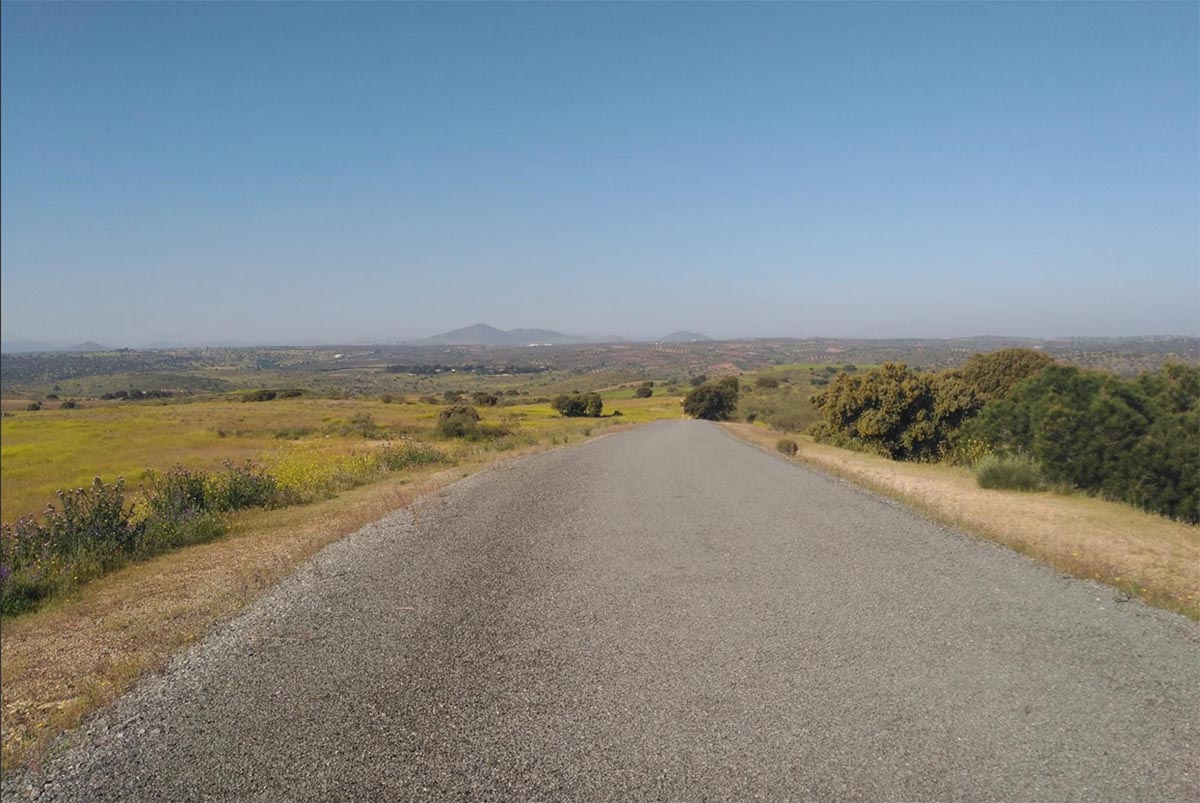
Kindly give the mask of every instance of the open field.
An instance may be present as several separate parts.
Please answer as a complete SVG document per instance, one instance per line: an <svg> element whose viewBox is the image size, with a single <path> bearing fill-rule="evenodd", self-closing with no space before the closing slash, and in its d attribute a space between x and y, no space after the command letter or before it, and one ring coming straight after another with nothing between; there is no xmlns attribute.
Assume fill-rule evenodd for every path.
<svg viewBox="0 0 1200 803"><path fill-rule="evenodd" d="M3 464L2 508L5 521L43 510L58 489L86 486L96 475L109 482L123 475L135 489L146 469L162 471L178 464L190 468L215 469L228 460L253 459L270 468L316 453L331 458L366 450L383 440L408 436L430 439L441 404L384 403L376 399L299 398L257 403L219 400L184 403L100 403L79 409L13 413L0 421L0 460ZM606 405L605 414L621 410L621 418L564 420L545 403L479 408L484 421L510 427L513 436L488 445L450 443L454 456L484 447L499 452L533 440L548 440L619 423L634 423L679 415L679 397L655 396L648 399L626 399Z"/></svg>
<svg viewBox="0 0 1200 803"><path fill-rule="evenodd" d="M1003 544L1045 562L1066 573L1103 582L1132 597L1200 619L1200 528L1141 511L1125 504L1086 496L987 490L979 488L970 469L940 464L903 462L815 443L806 436L788 435L801 445L796 458L814 467L839 476L910 505L938 521ZM725 424L729 431L766 449L773 450L782 433L749 424Z"/></svg>
<svg viewBox="0 0 1200 803"><path fill-rule="evenodd" d="M49 739L129 688L141 673L162 667L176 649L206 632L287 574L326 544L436 488L505 457L527 453L649 421L679 416L678 397L622 401L622 417L562 419L544 403L484 409L484 420L505 424L521 437L489 442L441 442L453 457L454 467L437 466L380 476L374 482L311 504L273 510L245 511L232 516L230 534L214 542L177 550L101 577L31 613L3 620L3 766L34 759ZM328 467L344 457L378 446L378 442L338 431L343 424L365 414L392 433L413 433L429 438L440 406L351 400L294 399L259 403L216 401L185 404L115 404L86 409L15 415L3 421L5 517L13 511L32 512L47 502L46 489L63 486L66 475L86 480L93 474L138 476L144 466L162 469L179 462L190 467L211 467L229 459L254 458L282 474L297 466ZM318 433L283 442L274 436L280 428L316 429Z"/></svg>

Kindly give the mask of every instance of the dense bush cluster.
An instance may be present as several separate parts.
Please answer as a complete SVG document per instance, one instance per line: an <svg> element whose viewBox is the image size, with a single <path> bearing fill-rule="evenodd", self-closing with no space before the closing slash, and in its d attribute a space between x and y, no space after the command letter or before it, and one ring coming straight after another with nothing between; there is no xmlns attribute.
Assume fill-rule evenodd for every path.
<svg viewBox="0 0 1200 803"><path fill-rule="evenodd" d="M1040 352L1021 348L974 355L962 369L925 374L893 362L853 375L842 373L813 399L823 418L809 430L818 440L863 449L906 460L951 460L975 465L980 485L1030 490L1049 485L1079 489L1193 523L1200 522L1200 368L1175 363L1133 379L1056 364Z"/></svg>
<svg viewBox="0 0 1200 803"><path fill-rule="evenodd" d="M719 421L730 420L734 415L737 408L739 385L737 377L730 376L711 382L707 382L692 389L684 398L683 407L685 414L697 418Z"/></svg>
<svg viewBox="0 0 1200 803"><path fill-rule="evenodd" d="M1114 375L1065 366L1052 366L1014 388L1009 396L991 401L963 428L966 436L986 443L1000 455L1025 454L1036 460L1048 482L1063 483L1189 522L1200 522L1200 368L1175 364L1128 381Z"/></svg>
<svg viewBox="0 0 1200 803"><path fill-rule="evenodd" d="M812 398L823 419L809 431L819 440L868 450L901 460L933 460L951 457L962 425L989 401L1007 394L1017 383L1050 365L1050 359L1040 352L1024 349L1008 349L971 357L965 367L934 374L919 372L899 363L886 363L871 371L837 374L826 388Z"/></svg>
<svg viewBox="0 0 1200 803"><path fill-rule="evenodd" d="M560 395L551 400L551 406L564 417L601 417L603 408L603 400L599 393L575 393L567 395Z"/></svg>

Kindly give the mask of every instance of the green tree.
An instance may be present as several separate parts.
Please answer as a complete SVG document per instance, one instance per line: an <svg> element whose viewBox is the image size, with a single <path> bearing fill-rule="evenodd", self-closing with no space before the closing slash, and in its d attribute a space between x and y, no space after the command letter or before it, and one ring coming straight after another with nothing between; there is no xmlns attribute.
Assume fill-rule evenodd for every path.
<svg viewBox="0 0 1200 803"><path fill-rule="evenodd" d="M738 377L726 377L716 381L703 384L690 391L684 399L683 405L684 413L695 418L720 421L729 420L736 412L739 390Z"/></svg>

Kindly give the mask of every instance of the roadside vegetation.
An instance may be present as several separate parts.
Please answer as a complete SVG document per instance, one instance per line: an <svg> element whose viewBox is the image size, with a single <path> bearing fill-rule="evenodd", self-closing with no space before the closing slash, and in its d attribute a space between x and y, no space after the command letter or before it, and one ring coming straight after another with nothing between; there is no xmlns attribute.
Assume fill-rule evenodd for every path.
<svg viewBox="0 0 1200 803"><path fill-rule="evenodd" d="M0 620L3 675L0 764L6 770L35 759L52 737L128 689L142 672L163 666L174 652L235 613L325 545L443 485L506 457L571 443L624 426L680 416L680 397L666 393L636 398L637 382L604 392L618 398L604 418L565 418L550 406L550 398L511 388L512 393L474 390L461 380L451 394L393 394L335 399L309 391L243 402L242 395L204 399L96 400L68 409L52 401L49 409L28 412L9 403L0 425L5 525L0 553L4 615Z"/></svg>
<svg viewBox="0 0 1200 803"><path fill-rule="evenodd" d="M822 418L808 430L818 441L880 454L893 459L977 466L981 485L1029 490L1050 486L1094 494L1194 524L1200 522L1200 368L1174 363L1131 379L1054 363L1045 354L1024 349L1011 349L973 356L963 368L925 374L891 362L868 372L840 374L812 399Z"/></svg>
<svg viewBox="0 0 1200 803"><path fill-rule="evenodd" d="M918 371L898 362L831 370L806 401L770 372L743 377L739 408L742 420L759 426L733 425L740 436L905 501L937 519L1008 545L1077 576L1093 578L1154 604L1200 618L1200 439L1200 367L1174 362L1130 378L1056 363L1039 350L1007 349L970 357L961 367L936 372ZM780 425L779 395L784 393L786 425Z"/></svg>
<svg viewBox="0 0 1200 803"><path fill-rule="evenodd" d="M376 399L328 399L289 390L245 393L237 399L147 406L121 403L10 414L2 422L4 524L0 525L0 613L10 616L29 611L116 569L179 548L220 538L229 530L229 514L245 509L277 509L316 502L396 474L402 475L430 466L449 466L539 446L566 443L623 422L635 423L678 414L678 397L630 398L620 403L624 413L585 423L562 418L546 401L457 391L446 398L470 398L480 406L398 396ZM584 394L584 400L599 408L599 394ZM500 398L511 398L525 403L502 406Z"/></svg>

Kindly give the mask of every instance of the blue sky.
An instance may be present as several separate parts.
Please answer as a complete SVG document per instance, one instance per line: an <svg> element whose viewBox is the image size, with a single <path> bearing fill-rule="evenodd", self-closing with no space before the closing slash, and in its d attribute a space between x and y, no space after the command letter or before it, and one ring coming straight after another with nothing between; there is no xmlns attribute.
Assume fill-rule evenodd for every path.
<svg viewBox="0 0 1200 803"><path fill-rule="evenodd" d="M3 337L133 344L156 340L338 341L423 335L475 322L641 337L686 328L718 336L1118 335L1200 332L1200 66L1197 3L1071 4L5 4L2 8L2 162L0 240Z"/></svg>

